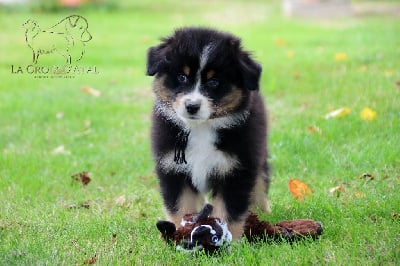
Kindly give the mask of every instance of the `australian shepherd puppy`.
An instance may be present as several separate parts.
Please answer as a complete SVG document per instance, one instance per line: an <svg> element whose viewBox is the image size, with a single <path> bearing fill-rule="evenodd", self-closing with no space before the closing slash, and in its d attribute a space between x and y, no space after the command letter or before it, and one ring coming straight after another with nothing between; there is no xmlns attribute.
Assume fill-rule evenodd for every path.
<svg viewBox="0 0 400 266"><path fill-rule="evenodd" d="M168 219L178 225L184 214L198 212L204 203L204 194L209 194L214 206L213 216L222 218L227 222L234 238L238 239L242 235L244 222L250 208L256 206L267 212L269 206L266 196L269 184L266 141L266 114L262 97L258 91L261 68L241 46L240 39L230 34L204 28L183 28L178 30L171 36L162 39L160 45L149 48L147 62L147 74L155 77L153 88L156 96L153 115L152 134L152 147L158 177L165 208Z"/></svg>

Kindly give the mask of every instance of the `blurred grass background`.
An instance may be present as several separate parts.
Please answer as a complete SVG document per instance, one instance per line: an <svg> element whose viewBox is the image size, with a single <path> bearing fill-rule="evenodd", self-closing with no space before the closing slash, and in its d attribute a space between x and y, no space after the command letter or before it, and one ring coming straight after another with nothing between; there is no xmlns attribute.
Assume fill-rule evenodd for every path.
<svg viewBox="0 0 400 266"><path fill-rule="evenodd" d="M81 264L96 260L98 264L137 264L141 265L182 264L275 264L398 264L400 260L399 239L400 187L399 170L400 42L399 1L351 1L357 12L351 17L319 20L283 17L281 1L186 1L166 0L161 2L145 1L115 1L89 2L79 7L65 8L53 1L39 1L26 5L0 5L0 264L10 265L53 264ZM241 37L244 45L263 66L261 86L269 111L270 129L269 144L273 183L269 192L274 211L267 218L272 222L303 217L321 220L325 227L324 235L317 242L305 241L292 245L285 243L250 245L243 243L233 244L230 253L217 257L198 256L194 258L168 248L158 237L155 222L163 217L161 201L151 159L149 133L152 103L151 78L145 76L146 50L176 28L188 25L203 25L229 31ZM11 66L25 66L32 63L32 53L25 41L23 23L29 19L35 19L43 29L49 27L70 14L79 14L87 19L92 37L78 66L95 66L100 73L76 75L72 78L38 79L31 74L11 74ZM311 187L313 194L302 203L294 200L287 188L288 179L299 178ZM345 117L325 120L326 113L341 107L348 107L353 111ZM83 171L91 172L91 182L85 187L70 177ZM365 106L375 110L378 116L372 121L363 121L359 115ZM63 58L54 56L40 60L49 64L63 64ZM90 87L102 93L98 98L82 92L82 87ZM341 185L345 188L331 194L328 190Z"/></svg>

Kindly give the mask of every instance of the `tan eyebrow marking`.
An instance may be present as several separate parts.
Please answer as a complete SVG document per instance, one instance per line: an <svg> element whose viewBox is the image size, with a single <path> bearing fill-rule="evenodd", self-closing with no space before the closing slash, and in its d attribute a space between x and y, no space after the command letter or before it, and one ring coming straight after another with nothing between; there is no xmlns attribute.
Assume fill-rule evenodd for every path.
<svg viewBox="0 0 400 266"><path fill-rule="evenodd" d="M207 80L212 78L215 74L215 71L213 70L209 70L207 73L207 77L206 75L207 79Z"/></svg>
<svg viewBox="0 0 400 266"><path fill-rule="evenodd" d="M186 65L183 67L183 73L187 76L191 75L190 74L190 67Z"/></svg>

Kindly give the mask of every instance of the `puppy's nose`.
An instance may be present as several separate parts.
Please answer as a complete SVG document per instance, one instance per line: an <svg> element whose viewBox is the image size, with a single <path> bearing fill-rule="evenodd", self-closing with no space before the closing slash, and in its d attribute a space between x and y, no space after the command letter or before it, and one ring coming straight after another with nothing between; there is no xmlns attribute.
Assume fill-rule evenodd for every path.
<svg viewBox="0 0 400 266"><path fill-rule="evenodd" d="M201 106L201 100L195 100L187 99L185 102L185 107L188 113L192 115L196 114L199 110Z"/></svg>

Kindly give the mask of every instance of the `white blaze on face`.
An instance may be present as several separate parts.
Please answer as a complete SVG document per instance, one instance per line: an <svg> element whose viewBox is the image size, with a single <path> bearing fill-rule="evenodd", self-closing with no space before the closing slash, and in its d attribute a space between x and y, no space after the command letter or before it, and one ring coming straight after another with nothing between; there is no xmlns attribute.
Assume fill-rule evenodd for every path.
<svg viewBox="0 0 400 266"><path fill-rule="evenodd" d="M195 123L208 120L212 112L210 100L200 92L201 84L201 73L206 65L211 51L212 51L213 45L210 44L204 47L202 52L199 57L199 68L197 72L193 89L190 93L184 95L179 98L178 103L175 107L175 110L177 114L184 122L189 124L193 121ZM187 104L192 104L190 103L199 105L199 110L195 113L189 113L187 109Z"/></svg>

